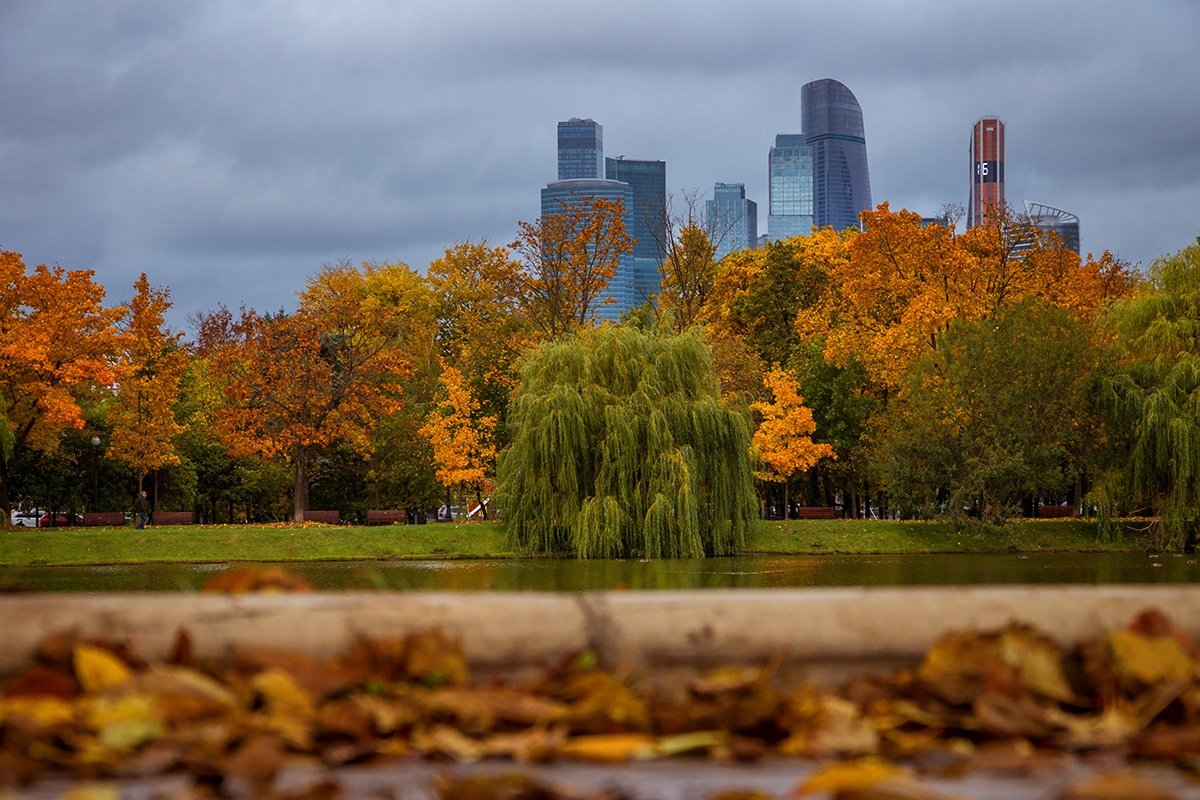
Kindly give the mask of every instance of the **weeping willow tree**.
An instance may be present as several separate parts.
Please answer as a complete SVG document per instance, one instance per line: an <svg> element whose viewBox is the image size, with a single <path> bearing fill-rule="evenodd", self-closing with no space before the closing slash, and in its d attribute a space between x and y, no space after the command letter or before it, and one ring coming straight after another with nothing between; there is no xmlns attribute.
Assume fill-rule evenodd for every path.
<svg viewBox="0 0 1200 800"><path fill-rule="evenodd" d="M1114 306L1106 318L1117 362L1102 380L1100 398L1112 428L1109 465L1093 489L1105 530L1112 533L1117 516L1146 509L1156 516L1155 533L1160 547L1194 550L1200 530L1200 239L1197 244L1156 262L1150 267L1150 281L1137 295Z"/></svg>
<svg viewBox="0 0 1200 800"><path fill-rule="evenodd" d="M732 554L741 550L756 507L749 460L749 427L744 417L718 403L718 386L709 351L696 332L675 336L642 333L630 327L607 326L541 345L527 360L507 419L511 441L498 463L498 493L511 545L519 551L547 554L572 554L582 558L666 558Z"/></svg>

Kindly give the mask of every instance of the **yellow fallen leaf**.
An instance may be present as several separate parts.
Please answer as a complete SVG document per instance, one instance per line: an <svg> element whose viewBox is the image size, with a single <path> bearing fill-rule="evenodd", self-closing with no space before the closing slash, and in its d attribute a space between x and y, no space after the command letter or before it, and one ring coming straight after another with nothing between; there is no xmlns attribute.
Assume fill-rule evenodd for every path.
<svg viewBox="0 0 1200 800"><path fill-rule="evenodd" d="M126 694L119 697L94 697L85 699L83 705L86 724L95 731L101 744L110 750L124 752L131 751L146 742L160 737L163 733L162 720L155 700L147 695L137 694Z"/></svg>
<svg viewBox="0 0 1200 800"><path fill-rule="evenodd" d="M85 692L92 693L104 692L122 685L131 678L132 672L126 664L107 650L84 644L77 644L73 652L74 674Z"/></svg>
<svg viewBox="0 0 1200 800"><path fill-rule="evenodd" d="M0 724L13 719L22 719L42 728L71 723L74 717L74 706L69 702L58 698L48 697L15 696L17 697L0 697Z"/></svg>
<svg viewBox="0 0 1200 800"><path fill-rule="evenodd" d="M653 757L656 752L656 738L647 734L627 733L599 734L577 736L569 739L558 749L561 756L581 760L608 763L618 763L637 758Z"/></svg>
<svg viewBox="0 0 1200 800"><path fill-rule="evenodd" d="M873 758L866 758L853 761L833 764L818 771L799 784L794 791L797 796L825 790L832 794L869 789L882 781L907 777L908 773L896 765Z"/></svg>
<svg viewBox="0 0 1200 800"><path fill-rule="evenodd" d="M1192 661L1178 640L1171 636L1147 636L1125 630L1109 632L1109 643L1119 674L1145 684L1152 684L1162 680L1186 680L1191 676L1193 668Z"/></svg>

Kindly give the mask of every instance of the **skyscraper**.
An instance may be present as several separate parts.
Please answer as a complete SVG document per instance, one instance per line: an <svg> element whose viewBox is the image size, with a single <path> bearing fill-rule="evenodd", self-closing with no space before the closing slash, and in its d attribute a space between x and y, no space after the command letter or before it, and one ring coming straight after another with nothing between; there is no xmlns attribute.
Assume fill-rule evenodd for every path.
<svg viewBox="0 0 1200 800"><path fill-rule="evenodd" d="M558 180L583 179L601 179L604 173L603 141L602 126L590 119L573 118L558 123Z"/></svg>
<svg viewBox="0 0 1200 800"><path fill-rule="evenodd" d="M971 191L968 207L967 228L986 223L989 210L1003 206L1005 202L1005 179L1004 175L1005 125L997 116L981 117L973 126L970 147Z"/></svg>
<svg viewBox="0 0 1200 800"><path fill-rule="evenodd" d="M811 233L814 221L814 197L813 152L804 134L779 134L769 153L769 202L767 226L767 241L777 241L798 235L807 235Z"/></svg>
<svg viewBox="0 0 1200 800"><path fill-rule="evenodd" d="M746 199L744 184L716 183L714 187L714 197L705 204L705 222L707 230L715 248L714 259L719 260L731 252L755 247L757 242L757 207L754 201Z"/></svg>
<svg viewBox="0 0 1200 800"><path fill-rule="evenodd" d="M633 291L635 304L641 304L660 290L660 269L665 256L667 230L666 185L666 167L664 161L635 160L620 158L605 158L605 178L629 184L631 191L631 200L626 205L626 231L637 240L634 248Z"/></svg>
<svg viewBox="0 0 1200 800"><path fill-rule="evenodd" d="M1079 218L1074 214L1042 204L1025 201L1025 213L1032 223L1040 230L1057 234L1061 239L1064 246L1078 254L1081 253Z"/></svg>
<svg viewBox="0 0 1200 800"><path fill-rule="evenodd" d="M801 115L802 131L812 152L813 166L813 208L814 224L819 227L831 226L839 230L858 227L860 212L872 208L869 174L862 111L853 93L843 83L827 78L805 84L801 90Z"/></svg>

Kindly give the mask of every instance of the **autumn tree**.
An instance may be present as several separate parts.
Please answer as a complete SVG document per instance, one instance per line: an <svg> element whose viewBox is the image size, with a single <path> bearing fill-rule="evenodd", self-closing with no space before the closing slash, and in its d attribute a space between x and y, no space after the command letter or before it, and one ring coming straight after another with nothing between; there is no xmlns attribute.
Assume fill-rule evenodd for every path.
<svg viewBox="0 0 1200 800"><path fill-rule="evenodd" d="M118 323L126 309L103 306L104 288L93 281L93 272L40 265L29 273L19 253L0 251L0 508L10 509L10 465L26 451L54 452L64 431L83 429L85 422L79 399L83 393L116 384L123 374L117 356L119 334ZM6 512L0 526L10 524Z"/></svg>
<svg viewBox="0 0 1200 800"><path fill-rule="evenodd" d="M479 414L480 406L461 372L452 366L444 365L440 382L446 394L426 421L420 432L432 443L439 482L448 489L459 487L473 491L485 519L487 512L482 493L485 482L493 470L496 452L493 437L496 421L495 416Z"/></svg>
<svg viewBox="0 0 1200 800"><path fill-rule="evenodd" d="M711 296L717 268L715 257L717 247L712 238L723 233L708 230L697 213L698 199L693 193L684 196L686 212L678 217L667 210L664 214L664 224L655 228L663 231L664 240L659 244L664 256L660 271L660 290L657 298L659 314L669 318L675 331L681 333L693 325L701 323L705 306Z"/></svg>
<svg viewBox="0 0 1200 800"><path fill-rule="evenodd" d="M795 378L785 370L775 367L763 376L763 383L771 393L772 401L753 403L750 408L762 418L753 435L752 444L763 467L754 474L761 480L783 483L784 502L785 518L788 507L788 482L793 476L814 466L820 459L837 457L829 444L813 442L811 437L816 428L811 410L806 406Z"/></svg>
<svg viewBox="0 0 1200 800"><path fill-rule="evenodd" d="M419 276L403 265L364 264L360 270L342 263L325 267L308 282L295 312L264 316L247 310L234 328L235 340L218 348L212 362L215 373L225 381L225 406L219 413L218 424L225 443L234 454L255 454L288 462L294 471L293 518L300 522L307 507L310 456L319 449L341 443L363 453L371 452L371 434L379 419L399 410L403 406L401 380L413 370L414 343L406 339L405 313L410 310L398 301L424 285Z"/></svg>
<svg viewBox="0 0 1200 800"><path fill-rule="evenodd" d="M875 459L894 507L903 513L925 516L945 512L957 514L965 507L1001 520L1019 510L1025 501L1058 500L1072 491L1097 436L1088 401L1099 356L1087 326L1064 310L1033 297L1003 307L990 319L955 323L939 338L937 350L918 359L888 406Z"/></svg>
<svg viewBox="0 0 1200 800"><path fill-rule="evenodd" d="M135 294L130 302L122 333L122 358L125 374L106 417L112 429L107 455L127 464L138 473L139 485L146 474L164 467L181 463L175 447L175 440L185 428L176 421L175 407L179 397L181 379L188 363L188 357L180 342L181 335L166 328L165 313L171 306L168 291L151 287L144 272L134 284Z"/></svg>
<svg viewBox="0 0 1200 800"><path fill-rule="evenodd" d="M523 268L518 277L518 294L521 306L530 322L544 338L554 338L570 333L593 322L595 315L606 301L605 294L623 259L633 252L634 241L626 231L624 206L621 200L579 194L561 202L559 212L547 214L533 222L519 221L519 236L511 246L520 256Z"/></svg>
<svg viewBox="0 0 1200 800"><path fill-rule="evenodd" d="M692 557L736 553L742 547L756 509L749 463L749 433L744 416L721 406L710 356L697 330L673 337L644 332L623 325L587 330L569 338L544 343L527 357L508 422L513 440L500 457L497 494L510 541L520 552L567 553L586 558L640 557Z"/></svg>
<svg viewBox="0 0 1200 800"><path fill-rule="evenodd" d="M534 333L520 305L521 265L514 260L508 248L490 246L486 243L464 242L448 248L442 257L432 262L427 269L428 282L435 298L438 341L441 357L460 371L471 387L485 414L502 420L507 410L509 397L520 379L517 364L520 357L535 344Z"/></svg>

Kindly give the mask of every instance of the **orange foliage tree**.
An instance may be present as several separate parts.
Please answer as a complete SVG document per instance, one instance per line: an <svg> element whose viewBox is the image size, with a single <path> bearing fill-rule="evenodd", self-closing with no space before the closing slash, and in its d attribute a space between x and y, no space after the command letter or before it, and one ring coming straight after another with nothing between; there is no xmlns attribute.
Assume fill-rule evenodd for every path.
<svg viewBox="0 0 1200 800"><path fill-rule="evenodd" d="M459 486L473 490L486 519L486 507L483 502L482 490L488 475L494 473L496 452L492 436L496 422L495 416L479 414L480 406L463 374L452 366L445 364L440 381L445 390L445 397L430 415L421 430L422 435L429 439L433 447L438 481L448 489Z"/></svg>
<svg viewBox="0 0 1200 800"><path fill-rule="evenodd" d="M596 312L604 302L603 296L624 257L632 253L635 241L626 231L623 203L619 200L579 195L562 202L560 212L546 215L533 222L519 221L519 236L511 246L521 255L524 268L518 276L518 294L523 309L534 327L546 338L557 338L591 323Z"/></svg>
<svg viewBox="0 0 1200 800"><path fill-rule="evenodd" d="M788 481L797 473L811 468L822 458L836 458L832 445L824 443L813 443L811 436L816 428L812 411L805 404L795 377L777 366L762 377L773 398L772 402L756 402L751 404L751 410L761 415L762 420L752 437L752 445L765 469L755 471L755 476L762 480L781 482L784 487L784 510L788 508Z"/></svg>
<svg viewBox="0 0 1200 800"><path fill-rule="evenodd" d="M143 272L134 284L135 294L130 303L122 338L122 359L125 373L107 417L113 429L107 454L135 468L141 481L148 472L179 463L174 440L185 428L176 421L175 406L179 398L181 380L188 365L188 357L180 343L181 335L171 331L165 326L165 313L171 306L168 291L152 288Z"/></svg>
<svg viewBox="0 0 1200 800"><path fill-rule="evenodd" d="M94 272L39 265L29 274L19 253L0 251L0 508L5 509L2 525L9 525L9 466L16 454L28 447L51 453L56 448L63 430L84 428L85 422L78 396L94 388L112 386L122 378L117 356L119 333L117 323L125 313L123 307L103 307L104 288L93 281Z"/></svg>
<svg viewBox="0 0 1200 800"><path fill-rule="evenodd" d="M403 265L364 265L360 271L344 263L326 267L308 283L295 313L262 316L247 310L233 327L233 340L218 346L212 358L212 370L225 384L225 407L218 412L218 427L232 454L285 459L294 468L293 519L301 522L308 503L309 459L316 450L341 442L365 456L371 452L371 434L380 419L403 407L401 380L413 370L404 318L407 308L396 300L421 278Z"/></svg>
<svg viewBox="0 0 1200 800"><path fill-rule="evenodd" d="M1129 292L1134 282L1126 266L1106 255L1081 261L1077 255L1037 230L1028 220L1006 209L991 216L989 223L956 235L952 228L941 225L922 226L920 216L910 211L891 212L886 203L862 214L864 231L848 238L848 258L835 257L828 262L829 287L820 302L797 313L796 330L803 339L823 338L828 362L844 367L853 355L862 363L874 384L884 392L898 388L905 373L917 358L936 350L938 337L955 321L968 322L991 317L1001 308L1034 296L1085 319L1094 316L1104 300Z"/></svg>

